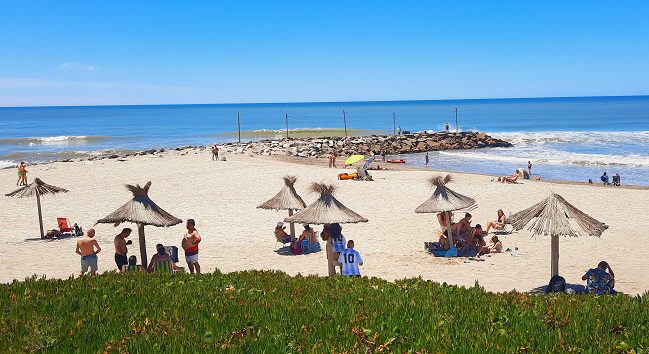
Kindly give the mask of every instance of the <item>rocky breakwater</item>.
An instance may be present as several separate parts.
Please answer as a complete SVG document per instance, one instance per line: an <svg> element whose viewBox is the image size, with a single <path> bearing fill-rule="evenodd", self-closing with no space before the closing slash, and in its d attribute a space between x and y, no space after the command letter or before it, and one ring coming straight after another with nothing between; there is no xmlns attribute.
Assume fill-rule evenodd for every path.
<svg viewBox="0 0 649 354"><path fill-rule="evenodd" d="M309 138L274 140L263 140L248 142L223 144L223 148L230 153L266 155L281 155L305 157L323 157L335 153L340 156L348 156L354 154L373 154L378 155L384 152L389 155L424 152L428 151L470 149L492 147L509 147L513 145L506 141L494 138L484 133L472 132L449 133L445 132L431 133L422 132L413 134L381 136L341 137Z"/></svg>

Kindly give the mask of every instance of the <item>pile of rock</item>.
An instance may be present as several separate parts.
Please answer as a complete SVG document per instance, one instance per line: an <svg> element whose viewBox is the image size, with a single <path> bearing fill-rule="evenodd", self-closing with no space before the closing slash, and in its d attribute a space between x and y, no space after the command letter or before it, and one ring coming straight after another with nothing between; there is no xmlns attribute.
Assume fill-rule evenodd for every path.
<svg viewBox="0 0 649 354"><path fill-rule="evenodd" d="M491 147L509 147L513 145L506 141L494 138L484 133L471 132L451 133L444 132L434 133L419 133L402 135L350 137L305 138L276 140L263 140L243 143L224 143L225 150L231 153L267 155L282 155L306 157L323 157L335 153L341 156L348 156L352 154L373 154L378 155L384 152L389 155L442 150L448 150L469 149Z"/></svg>

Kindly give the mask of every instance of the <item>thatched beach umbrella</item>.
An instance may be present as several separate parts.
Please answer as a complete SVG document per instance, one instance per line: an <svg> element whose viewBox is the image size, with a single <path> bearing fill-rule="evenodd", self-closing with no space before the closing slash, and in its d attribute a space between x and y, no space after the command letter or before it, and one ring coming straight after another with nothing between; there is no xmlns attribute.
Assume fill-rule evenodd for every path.
<svg viewBox="0 0 649 354"><path fill-rule="evenodd" d="M310 188L312 192L319 193L320 197L313 203L304 209L292 216L285 219L285 222L290 222L308 224L335 224L368 222L368 220L345 206L333 196L336 188L332 185L328 185L321 183L313 183ZM334 261L331 256L331 238L327 242L327 255L329 267L329 276L335 275Z"/></svg>
<svg viewBox="0 0 649 354"><path fill-rule="evenodd" d="M608 226L584 213L565 200L562 196L551 192L549 197L527 209L521 211L511 216L509 220L515 230L520 230L529 225L528 229L534 235L547 235L551 236L551 276L558 275L559 247L559 236L571 236L575 237L584 236L595 236L599 237Z"/></svg>
<svg viewBox="0 0 649 354"><path fill-rule="evenodd" d="M429 181L430 185L435 188L433 195L415 210L416 213L438 213L443 212L446 220L449 245L453 246L453 239L450 222L451 216L451 212L467 208L475 204L475 200L469 197L463 195L452 190L445 185L452 181L452 176L448 174L445 176L435 176L430 178Z"/></svg>
<svg viewBox="0 0 649 354"><path fill-rule="evenodd" d="M121 223L126 222L136 223L138 227L139 240L141 255L141 259L143 267L147 267L147 255L145 241L144 225L150 225L160 227L167 227L182 223L182 221L167 212L154 203L148 196L148 192L151 185L150 180L142 188L138 185L126 185L126 188L133 193L133 198L115 211L104 218L97 221L97 223L111 223L117 226Z"/></svg>
<svg viewBox="0 0 649 354"><path fill-rule="evenodd" d="M293 211L304 209L306 205L302 198L297 193L294 187L294 185L297 179L295 176L285 176L283 179L285 184L278 194L256 208L275 210L288 210L289 217L293 215ZM290 222L290 232L291 240L295 240L295 230L294 223Z"/></svg>
<svg viewBox="0 0 649 354"><path fill-rule="evenodd" d="M36 177L32 183L5 195L11 197L16 197L20 198L27 197L36 196L41 238L44 238L44 231L42 217L41 204L40 199L41 195L53 194L62 193L67 193L68 190L58 187L47 184L38 178Z"/></svg>

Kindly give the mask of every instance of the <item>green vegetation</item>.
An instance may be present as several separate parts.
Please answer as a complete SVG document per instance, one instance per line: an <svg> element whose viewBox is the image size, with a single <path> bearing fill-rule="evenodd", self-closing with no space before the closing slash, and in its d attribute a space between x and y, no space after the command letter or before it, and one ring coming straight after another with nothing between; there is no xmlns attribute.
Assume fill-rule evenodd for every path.
<svg viewBox="0 0 649 354"><path fill-rule="evenodd" d="M188 275L113 274L64 280L30 279L0 286L0 351L37 351L66 352L74 351L141 352L160 351L173 352L220 351L243 352L365 352L367 347L374 352L402 352L410 350L425 352L516 352L529 353L552 352L646 352L649 347L649 296L562 296L529 295L517 293L491 294L477 286L467 289L414 279L391 283L380 279L294 277L277 272L244 272L224 275L217 273L196 277Z"/></svg>

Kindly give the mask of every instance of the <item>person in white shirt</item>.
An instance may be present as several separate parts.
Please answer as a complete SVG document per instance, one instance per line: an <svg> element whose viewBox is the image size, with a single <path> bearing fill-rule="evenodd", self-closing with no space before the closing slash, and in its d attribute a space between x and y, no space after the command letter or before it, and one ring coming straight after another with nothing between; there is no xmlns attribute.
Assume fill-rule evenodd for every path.
<svg viewBox="0 0 649 354"><path fill-rule="evenodd" d="M359 266L363 266L363 262L360 253L354 250L354 241L350 239L347 243L347 248L341 252L338 258L338 262L342 264L342 270L341 274L346 276L350 276L361 277Z"/></svg>

